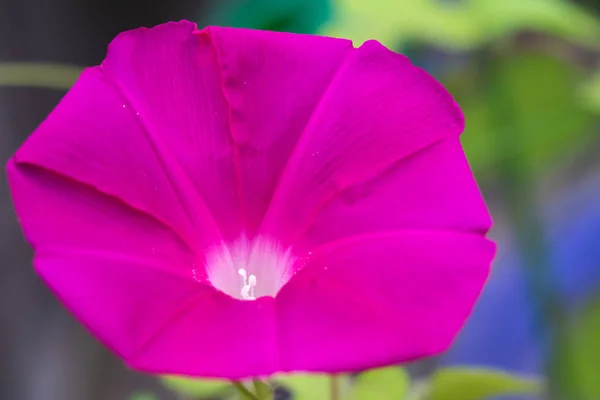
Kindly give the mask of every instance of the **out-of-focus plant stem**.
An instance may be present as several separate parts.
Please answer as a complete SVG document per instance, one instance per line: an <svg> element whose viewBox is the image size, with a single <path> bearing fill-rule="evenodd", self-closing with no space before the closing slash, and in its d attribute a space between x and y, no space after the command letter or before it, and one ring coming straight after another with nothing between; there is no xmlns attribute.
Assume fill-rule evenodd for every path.
<svg viewBox="0 0 600 400"><path fill-rule="evenodd" d="M261 400L273 400L273 392L271 388L267 382L260 379L253 379L253 384L255 392L256 397L257 397Z"/></svg>
<svg viewBox="0 0 600 400"><path fill-rule="evenodd" d="M63 64L51 63L19 62L6 62L0 64L0 86L35 87L68 91L75 82L83 69L83 67Z"/></svg>
<svg viewBox="0 0 600 400"><path fill-rule="evenodd" d="M513 107L515 103L506 74L498 69L503 67L502 52L508 49L488 49L481 68L485 90L485 99L489 102L490 118L496 134L495 143L495 154L501 162L497 162L497 177L503 190L506 209L516 240L516 247L524 262L526 280L531 293L538 319L536 329L547 353L546 372L548 379L548 399L565 399L565 389L561 371L562 366L556 361L565 336L565 314L551 274L547 250L544 238L542 224L535 198L535 178L526 151L510 151L517 147L524 146L523 139L530 133L523 129L524 124L519 124L518 115ZM549 337L543 336L548 331ZM504 157L509 153L512 157Z"/></svg>
<svg viewBox="0 0 600 400"><path fill-rule="evenodd" d="M233 381L233 386L237 389L241 396L243 400L261 400L254 394L241 382L237 381Z"/></svg>
<svg viewBox="0 0 600 400"><path fill-rule="evenodd" d="M330 400L341 400L340 389L340 380L339 376L335 374L331 374L330 377Z"/></svg>

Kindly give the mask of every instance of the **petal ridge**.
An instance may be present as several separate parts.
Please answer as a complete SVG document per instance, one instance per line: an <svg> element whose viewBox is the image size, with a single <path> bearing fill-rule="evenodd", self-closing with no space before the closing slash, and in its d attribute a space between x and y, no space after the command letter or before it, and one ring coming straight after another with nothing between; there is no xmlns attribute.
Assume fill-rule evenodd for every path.
<svg viewBox="0 0 600 400"><path fill-rule="evenodd" d="M381 175L394 163L453 134L459 136L464 127L464 117L451 95L434 79L421 69L414 66L407 57L392 52L376 42L370 41L349 53L320 100L295 146L284 168L260 229L276 236L287 236L286 241L293 242L306 228L304 221L308 221L311 213L318 213L319 209L338 193L349 186ZM293 212L291 203L299 206L297 198L308 195L311 199L299 215L297 206ZM358 127L345 125L357 113L364 112L363 122L358 121ZM380 102L369 105L369 100ZM282 219L287 226L282 227ZM392 92L392 88L401 93Z"/></svg>
<svg viewBox="0 0 600 400"><path fill-rule="evenodd" d="M224 78L221 66L221 55L212 37L212 27L209 26L202 30L198 30L194 32L197 35L208 35L210 38L210 45L219 66L218 71L219 86L223 97L227 105L228 132L233 150L232 152L233 164L236 180L236 194L237 204L242 222L242 226L247 226L247 217L245 209L243 197L244 189L242 183L239 155L239 148L233 135L232 129L231 114L232 112L230 99L224 87Z"/></svg>
<svg viewBox="0 0 600 400"><path fill-rule="evenodd" d="M229 133L237 151L236 161L239 165L238 176L241 182L246 232L251 237L257 233L287 161L321 99L347 56L353 49L350 41L316 36L222 27L209 27L199 33L209 36L217 57L221 90L228 103Z"/></svg>
<svg viewBox="0 0 600 400"><path fill-rule="evenodd" d="M13 173L12 170L23 172L23 169L46 173L61 178L83 188L87 188L95 191L98 195L106 197L124 206L131 210L154 220L161 225L168 229L182 241L190 251L195 252L198 250L192 241L180 232L171 224L159 216L152 213L102 189L96 185L83 181L59 171L40 165L34 163L30 161L19 161L19 152L8 161L7 168L8 174Z"/></svg>
<svg viewBox="0 0 600 400"><path fill-rule="evenodd" d="M145 133L148 141L154 150L155 154L161 165L185 212L192 224L192 228L200 238L202 236L197 230L200 225L209 224L206 230L210 232L209 237L222 239L222 234L204 200L197 191L178 161L161 140L159 135L155 134L151 128L151 124L146 121L144 116L137 112L135 113L140 125ZM121 96L128 106L129 112L132 113L138 108L132 96L129 95L126 88L122 85L117 77L112 77L104 68L100 67L107 83L113 87ZM204 219L204 224L198 224L194 209L198 208ZM191 195L192 199L186 198ZM182 182L179 185L175 182Z"/></svg>

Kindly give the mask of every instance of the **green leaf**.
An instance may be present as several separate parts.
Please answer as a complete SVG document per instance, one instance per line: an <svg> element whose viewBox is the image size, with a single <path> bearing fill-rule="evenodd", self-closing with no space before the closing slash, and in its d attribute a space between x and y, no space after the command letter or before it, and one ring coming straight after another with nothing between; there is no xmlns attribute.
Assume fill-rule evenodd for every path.
<svg viewBox="0 0 600 400"><path fill-rule="evenodd" d="M351 400L369 400L373 399L386 400L400 400L407 396L410 383L410 379L406 371L399 367L389 367L387 368L375 369L361 373L352 387Z"/></svg>
<svg viewBox="0 0 600 400"><path fill-rule="evenodd" d="M158 396L152 393L148 392L140 392L132 395L129 399L130 400L159 400Z"/></svg>
<svg viewBox="0 0 600 400"><path fill-rule="evenodd" d="M487 40L493 40L526 29L562 37L569 40L593 47L597 47L600 33L600 21L587 10L568 1L562 0L505 0L501 1L491 0L469 0L469 4L472 15L476 18L484 31Z"/></svg>
<svg viewBox="0 0 600 400"><path fill-rule="evenodd" d="M453 2L444 2L437 0L362 0L334 0L335 15L322 29L323 34L339 37L347 37L359 44L369 39L377 39L390 48L402 42L415 41L428 43L455 50L465 50L484 45L492 40L526 29L560 36L579 43L598 48L598 38L600 34L600 22L587 11L565 0L465 0Z"/></svg>
<svg viewBox="0 0 600 400"><path fill-rule="evenodd" d="M469 17L464 6L465 1L450 6L434 0L371 0L367 1L347 0L334 0L334 14L332 19L322 27L321 33L326 35L351 39L357 46L370 39L378 40L388 47L395 48L397 44L413 39L461 48L469 48L475 45L481 35L476 24Z"/></svg>
<svg viewBox="0 0 600 400"><path fill-rule="evenodd" d="M445 85L460 104L466 119L465 133L461 139L470 163L479 179L485 179L490 174L495 174L498 166L514 162L515 158L523 156L534 174L542 172L549 166L576 154L598 138L592 127L594 120L592 113L581 107L579 86L583 80L578 71L566 62L546 55L522 53L493 58L488 66L474 70L467 69L443 80ZM507 131L519 140L505 140L500 147L497 138L507 137Z"/></svg>
<svg viewBox="0 0 600 400"><path fill-rule="evenodd" d="M275 377L276 382L291 392L294 400L329 400L330 394L330 377L325 374L288 374ZM345 385L347 381L345 377L340 377L340 385Z"/></svg>
<svg viewBox="0 0 600 400"><path fill-rule="evenodd" d="M165 376L160 378L161 383L167 388L184 396L195 397L206 397L223 392L231 388L231 383L225 380L209 379L195 379L176 376Z"/></svg>
<svg viewBox="0 0 600 400"><path fill-rule="evenodd" d="M483 400L493 396L512 395L536 395L541 393L542 386L539 380L522 378L501 371L493 370L470 368L452 367L438 370L434 375L430 384L430 389L429 400Z"/></svg>
<svg viewBox="0 0 600 400"><path fill-rule="evenodd" d="M574 322L567 334L566 341L559 349L559 356L558 361L561 367L563 383L571 398L581 400L595 400L600 399L600 380L598 376L600 369L600 297L596 297L577 314Z"/></svg>
<svg viewBox="0 0 600 400"><path fill-rule="evenodd" d="M212 2L205 14L205 18L199 22L204 26L208 24L280 31L300 33L315 33L319 26L329 17L330 7L330 0L231 0L227 1Z"/></svg>
<svg viewBox="0 0 600 400"><path fill-rule="evenodd" d="M582 85L582 99L586 107L590 110L596 113L600 114L600 71L598 71L589 79Z"/></svg>

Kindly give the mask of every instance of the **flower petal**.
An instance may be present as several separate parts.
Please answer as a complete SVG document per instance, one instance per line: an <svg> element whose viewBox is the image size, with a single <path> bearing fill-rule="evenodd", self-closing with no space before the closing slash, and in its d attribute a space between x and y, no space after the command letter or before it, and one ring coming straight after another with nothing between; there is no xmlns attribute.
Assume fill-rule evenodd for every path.
<svg viewBox="0 0 600 400"><path fill-rule="evenodd" d="M150 29L137 29L122 33L110 44L108 54L102 65L105 78L124 99L125 103L134 111L148 138L160 156L166 168L172 171L175 184L185 185L186 194L195 193L199 204L206 204L225 238L236 237L241 229L234 163L234 148L231 141L228 123L228 109L219 84L219 70L210 40L206 37L197 33L195 24L185 21L163 24ZM198 228L207 229L205 221L199 221ZM195 201L189 208L197 208Z"/></svg>
<svg viewBox="0 0 600 400"><path fill-rule="evenodd" d="M106 195L91 187L36 167L12 163L8 165L9 178L17 211L26 236L35 249L35 268L48 285L83 324L130 365L143 371L232 378L238 378L273 372L276 368L273 299L264 298L253 302L238 301L218 291L208 284L204 268L204 257L191 252L185 243L169 229L148 215L135 211L119 200Z"/></svg>
<svg viewBox="0 0 600 400"><path fill-rule="evenodd" d="M494 244L479 235L437 231L398 231L345 238L315 249L303 268L284 286L276 298L282 371L296 370L334 372L357 370L406 361L439 353L448 347L472 309L486 279L495 249Z"/></svg>
<svg viewBox="0 0 600 400"><path fill-rule="evenodd" d="M458 136L463 131L463 117L458 107L443 87L423 71L413 66L407 58L387 50L377 42L371 41L356 50L348 57L323 97L295 149L285 169L262 227L264 233L291 243L304 232L325 204L346 188L372 179L380 175L396 162L450 135Z"/></svg>
<svg viewBox="0 0 600 400"><path fill-rule="evenodd" d="M214 289L202 288L179 314L170 320L168 326L148 341L142 352L127 363L133 367L144 371L161 374L173 374L233 379L243 379L270 375L278 371L277 334L274 315L275 301L273 297L263 297L253 301L243 301L232 298Z"/></svg>
<svg viewBox="0 0 600 400"><path fill-rule="evenodd" d="M193 23L179 22L126 32L113 41L103 68L149 127L161 133L160 141L173 155L197 191L205 201L226 239L235 240L242 230L253 236L267 208L279 175L299 135L325 89L351 45L348 41L310 36L213 27L197 32Z"/></svg>
<svg viewBox="0 0 600 400"><path fill-rule="evenodd" d="M220 241L220 234L206 207L168 152L159 143L148 136L148 132L140 122L139 117L106 78L101 68L85 70L77 82L48 117L17 152L14 158L18 164L37 166L94 187L102 193L115 197L130 206L132 211L138 210L147 213L177 233L191 246L206 245Z"/></svg>
<svg viewBox="0 0 600 400"><path fill-rule="evenodd" d="M491 220L483 199L466 160L457 136L452 135L396 163L385 173L369 182L348 187L327 203L318 214L299 247L306 251L314 246L347 236L383 231L403 229L426 229L447 230L485 234L491 226Z"/></svg>
<svg viewBox="0 0 600 400"><path fill-rule="evenodd" d="M217 53L221 71L223 90L228 103L231 134L236 147L236 164L239 170L245 225L250 237L255 233L265 213L282 170L294 146L330 82L346 56L352 49L351 41L315 36L252 30L211 27L203 32L211 37Z"/></svg>
<svg viewBox="0 0 600 400"><path fill-rule="evenodd" d="M8 165L9 179L17 213L27 238L35 249L35 265L37 270L70 308L102 339L121 354L127 353L148 327L161 319L161 314L170 312L168 305L189 295L194 279L194 270L199 266L197 279L206 280L202 267L203 257L195 255L181 239L168 228L144 213L133 210L119 200L101 193L92 187L83 185L40 168L12 163ZM172 292L164 281L191 282L184 284ZM139 295L147 296L145 302L139 302Z"/></svg>

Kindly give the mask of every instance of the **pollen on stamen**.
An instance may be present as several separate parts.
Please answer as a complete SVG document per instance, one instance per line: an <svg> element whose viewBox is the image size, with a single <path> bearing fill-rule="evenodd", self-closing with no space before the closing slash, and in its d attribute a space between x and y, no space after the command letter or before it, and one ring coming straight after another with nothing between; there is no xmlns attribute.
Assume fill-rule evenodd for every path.
<svg viewBox="0 0 600 400"><path fill-rule="evenodd" d="M277 241L262 237L258 237L252 240L243 237L233 242L220 244L208 252L206 268L209 280L214 287L235 298L246 300L254 300L260 297L269 296L274 297L282 286L286 283L293 274L296 259L292 254L290 249L285 249Z"/></svg>
<svg viewBox="0 0 600 400"><path fill-rule="evenodd" d="M241 268L238 270L238 274L243 277L244 286L246 283L247 275L247 271L243 268Z"/></svg>

